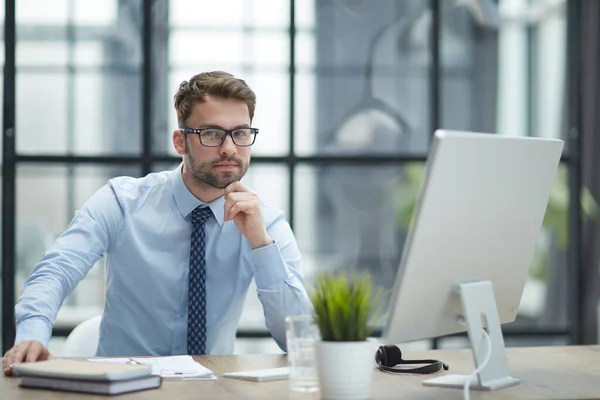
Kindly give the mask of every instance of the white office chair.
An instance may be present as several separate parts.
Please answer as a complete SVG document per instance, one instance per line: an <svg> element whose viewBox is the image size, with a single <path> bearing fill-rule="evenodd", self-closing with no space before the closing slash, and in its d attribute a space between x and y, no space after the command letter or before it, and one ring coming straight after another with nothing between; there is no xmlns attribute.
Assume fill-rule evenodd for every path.
<svg viewBox="0 0 600 400"><path fill-rule="evenodd" d="M91 318L77 325L69 335L66 340L61 355L63 357L94 357L96 354L99 341L99 332L102 316L100 315Z"/></svg>

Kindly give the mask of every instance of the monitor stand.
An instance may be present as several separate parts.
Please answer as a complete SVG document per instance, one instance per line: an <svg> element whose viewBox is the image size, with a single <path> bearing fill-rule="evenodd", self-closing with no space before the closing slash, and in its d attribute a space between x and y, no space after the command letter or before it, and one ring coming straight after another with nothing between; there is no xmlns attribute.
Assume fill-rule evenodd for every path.
<svg viewBox="0 0 600 400"><path fill-rule="evenodd" d="M487 280L460 284L455 288L461 299L464 316L464 322L467 327L468 335L473 353L475 364L478 368L484 361L488 351L488 342L483 334L484 326L484 320L491 340L491 354L488 364L477 374L472 377L470 385L471 389L490 390L495 390L520 383L520 380L510 376L503 337L500 324L498 312L491 282ZM423 385L443 387L462 388L469 377L468 375L446 375L423 381Z"/></svg>

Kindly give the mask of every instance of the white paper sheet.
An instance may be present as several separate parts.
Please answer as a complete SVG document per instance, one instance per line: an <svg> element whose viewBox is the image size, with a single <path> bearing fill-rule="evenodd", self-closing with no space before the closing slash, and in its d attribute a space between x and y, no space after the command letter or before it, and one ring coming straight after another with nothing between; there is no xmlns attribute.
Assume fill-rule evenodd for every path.
<svg viewBox="0 0 600 400"><path fill-rule="evenodd" d="M196 380L215 380L216 378L212 371L194 360L191 356L184 355L182 356L156 357L111 358L97 358L89 359L89 361L99 362L130 363L148 364L152 365L152 374L160 376L167 379Z"/></svg>

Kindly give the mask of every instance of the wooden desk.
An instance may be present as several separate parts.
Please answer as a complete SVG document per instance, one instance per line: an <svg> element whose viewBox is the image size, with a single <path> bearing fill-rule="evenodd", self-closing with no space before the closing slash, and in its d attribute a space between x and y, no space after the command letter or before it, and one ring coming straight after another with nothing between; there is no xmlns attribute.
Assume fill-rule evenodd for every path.
<svg viewBox="0 0 600 400"><path fill-rule="evenodd" d="M519 385L492 392L471 391L471 399L600 399L600 346L569 346L562 347L511 348L507 350L511 373L523 381ZM288 381L258 383L220 377L223 372L287 366L286 355L229 355L225 356L201 356L197 358L201 363L215 372L219 379L215 381L165 381L160 389L127 394L115 397L131 399L284 399L302 400L319 398L317 394L307 395L293 393L288 390ZM462 399L462 390L426 387L422 386L421 381L433 376L387 374L376 370L373 377L372 399ZM19 388L17 378L2 377L0 381L0 398L4 400L55 399L65 400L83 398L106 400L108 397ZM449 373L470 373L473 368L472 356L469 350L410 351L406 358L438 358L450 364Z"/></svg>

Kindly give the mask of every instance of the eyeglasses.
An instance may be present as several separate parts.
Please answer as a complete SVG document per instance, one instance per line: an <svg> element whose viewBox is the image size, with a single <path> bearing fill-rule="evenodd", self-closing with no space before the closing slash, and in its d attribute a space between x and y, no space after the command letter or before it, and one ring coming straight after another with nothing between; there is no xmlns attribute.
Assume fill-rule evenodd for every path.
<svg viewBox="0 0 600 400"><path fill-rule="evenodd" d="M196 134L199 136L200 142L203 146L210 147L217 147L222 145L228 135L231 136L233 142L236 146L243 147L251 146L255 142L256 136L259 132L258 128L240 128L231 130L227 130L218 128L204 128L198 129L184 128L180 128L180 131L185 134Z"/></svg>

